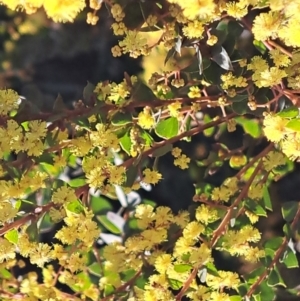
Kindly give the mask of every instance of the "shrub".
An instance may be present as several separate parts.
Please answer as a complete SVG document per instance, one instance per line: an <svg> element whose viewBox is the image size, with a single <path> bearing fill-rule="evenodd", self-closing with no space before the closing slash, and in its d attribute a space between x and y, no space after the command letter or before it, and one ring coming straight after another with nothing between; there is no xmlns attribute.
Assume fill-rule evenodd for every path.
<svg viewBox="0 0 300 301"><path fill-rule="evenodd" d="M294 162L300 155L299 82L299 1L221 1L206 0L112 1L90 0L87 23L95 26L101 6L113 18L112 30L120 41L111 49L114 56L128 55L134 58L144 56L145 77L124 75L124 80L119 83L105 81L85 87L82 100L77 101L73 109L67 109L59 96L50 112L42 111L10 89L0 90L0 149L1 163L0 224L1 300L183 300L237 301L242 300L274 300L277 286L285 286L279 269L283 264L288 268L299 267L293 241L298 239L300 209L297 201L285 202L280 209L284 220L283 235L266 239L258 226L258 221L269 216L272 209L269 186L292 170ZM193 207L175 213L169 208L142 201L140 189L149 189L165 179L157 163L168 154L178 169L205 170L205 175L212 174L226 164L235 172L219 185L214 186L202 179L196 181ZM87 5L84 0L31 0L21 1L2 0L1 4L13 10L24 10L28 15L43 7L48 17L55 22L72 22ZM201 135L211 137L215 143L207 155L197 160L181 147L180 141L190 142L192 137ZM239 269L222 270L215 263L216 250L230 261L233 257L252 268L252 272L243 274ZM32 264L42 269L42 277L32 271L19 277L14 268L25 264L20 258L28 258ZM241 147L233 149L228 145L238 127L243 128L245 138ZM55 226L57 230L51 243L39 242L39 233ZM68 167L82 171L81 175L71 179L63 175ZM108 200L118 199L122 208L116 213ZM227 134L229 139L222 142L220 137ZM258 152L253 152L253 145L257 145Z"/></svg>

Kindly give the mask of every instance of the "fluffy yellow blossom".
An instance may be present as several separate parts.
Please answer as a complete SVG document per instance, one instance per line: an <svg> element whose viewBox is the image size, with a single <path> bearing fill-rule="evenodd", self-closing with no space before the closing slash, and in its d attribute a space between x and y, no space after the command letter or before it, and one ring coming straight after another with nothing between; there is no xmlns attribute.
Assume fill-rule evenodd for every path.
<svg viewBox="0 0 300 301"><path fill-rule="evenodd" d="M188 163L190 162L190 158L188 157L184 154L183 154L179 156L174 160L174 165L180 167L182 169L187 169L188 167Z"/></svg>
<svg viewBox="0 0 300 301"><path fill-rule="evenodd" d="M151 170L148 168L143 171L144 176L143 181L148 184L156 184L162 179L162 175L157 171L153 170Z"/></svg>
<svg viewBox="0 0 300 301"><path fill-rule="evenodd" d="M83 0L45 0L43 4L46 12L49 18L51 18L56 22L72 22L80 11L82 11L85 6L85 1Z"/></svg>
<svg viewBox="0 0 300 301"><path fill-rule="evenodd" d="M19 95L14 91L10 89L6 89L8 90L0 90L0 115L6 115L11 111L18 108L19 104Z"/></svg>
<svg viewBox="0 0 300 301"><path fill-rule="evenodd" d="M183 12L184 16L191 20L193 20L197 18L197 17L205 19L213 16L216 9L217 8L215 2L212 0L192 0L188 1L174 0L169 0L170 3L178 4L183 10Z"/></svg>
<svg viewBox="0 0 300 301"><path fill-rule="evenodd" d="M252 31L256 40L261 41L267 40L269 38L276 38L279 30L282 23L282 20L279 14L273 12L270 12L266 13L262 13L257 16L254 20L253 24Z"/></svg>
<svg viewBox="0 0 300 301"><path fill-rule="evenodd" d="M162 274L166 272L169 267L172 263L172 258L170 254L163 254L156 259L155 263L155 267L158 272Z"/></svg>
<svg viewBox="0 0 300 301"><path fill-rule="evenodd" d="M190 92L188 93L188 97L191 98L198 98L202 95L201 94L199 87L195 86L191 87L190 88Z"/></svg>
<svg viewBox="0 0 300 301"><path fill-rule="evenodd" d="M145 107L142 112L139 113L138 118L138 125L145 129L149 129L153 127L155 124L155 120L152 114L151 108L149 107Z"/></svg>
<svg viewBox="0 0 300 301"><path fill-rule="evenodd" d="M280 116L276 116L272 114L267 114L263 120L263 124L264 128L263 129L265 134L268 139L269 140L273 142L278 142L285 138L284 137L287 133L287 131L285 127L289 120L287 119L281 118Z"/></svg>
<svg viewBox="0 0 300 301"><path fill-rule="evenodd" d="M196 210L196 219L200 222L206 225L207 225L210 223L212 223L219 219L218 212L217 210L210 207L206 205L202 204Z"/></svg>

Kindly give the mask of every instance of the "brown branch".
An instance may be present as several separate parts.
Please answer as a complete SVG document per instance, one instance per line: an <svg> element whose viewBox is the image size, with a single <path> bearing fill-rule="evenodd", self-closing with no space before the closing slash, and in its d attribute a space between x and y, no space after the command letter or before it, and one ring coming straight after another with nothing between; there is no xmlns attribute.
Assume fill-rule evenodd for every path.
<svg viewBox="0 0 300 301"><path fill-rule="evenodd" d="M117 288L113 293L99 300L102 301L106 301L108 300L115 295L120 292L123 292L128 286L132 286L135 282L137 278L141 275L142 271L140 269L132 278L122 285Z"/></svg>
<svg viewBox="0 0 300 301"><path fill-rule="evenodd" d="M215 126L235 117L238 114L234 113L233 113L226 116L210 122L204 125L200 125L169 139L163 141L156 144L151 148L142 153L140 157L145 157L152 154L154 151L166 145L175 143L176 142L186 137L189 137L197 134L203 131L208 128ZM127 168L133 164L136 159L137 158L130 158L121 165L125 166Z"/></svg>
<svg viewBox="0 0 300 301"><path fill-rule="evenodd" d="M260 162L256 167L249 179L245 185L236 199L231 205L222 221L218 227L214 232L213 237L211 241L211 247L213 248L222 234L223 234L231 218L233 210L234 210L247 194L249 189L255 178L261 169L262 165L262 161L260 161Z"/></svg>

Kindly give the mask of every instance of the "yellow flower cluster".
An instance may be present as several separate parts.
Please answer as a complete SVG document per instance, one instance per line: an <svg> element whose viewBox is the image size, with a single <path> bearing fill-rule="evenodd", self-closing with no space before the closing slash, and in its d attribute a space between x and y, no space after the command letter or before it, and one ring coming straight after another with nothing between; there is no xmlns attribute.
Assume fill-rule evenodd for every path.
<svg viewBox="0 0 300 301"><path fill-rule="evenodd" d="M44 144L42 139L44 139L46 135L47 131L46 122L35 120L30 121L25 124L24 123L24 127L19 125L16 121L12 120L8 120L7 123L6 128L4 127L0 128L0 135L1 139L0 144L0 157L3 158L3 156L11 151L15 151L17 153L22 152L26 152L30 156L38 156L42 154L44 150Z"/></svg>
<svg viewBox="0 0 300 301"><path fill-rule="evenodd" d="M253 262L257 262L260 258L265 256L265 252L257 247L251 246L251 243L259 242L261 238L261 235L257 229L252 226L248 225L237 231L233 230L228 230L224 235L224 239L220 248L220 249L228 252L234 256L243 256L248 261Z"/></svg>
<svg viewBox="0 0 300 301"><path fill-rule="evenodd" d="M264 128L263 129L266 136L268 140L273 141L271 142L279 143L282 150L285 155L290 159L294 160L300 156L300 133L285 126L289 123L289 119L281 117L271 113L267 114L266 113L263 123Z"/></svg>
<svg viewBox="0 0 300 301"><path fill-rule="evenodd" d="M1 0L0 3L5 5L9 8L13 10L20 8L25 10L29 14L36 12L36 10L43 6L49 18L53 19L56 22L72 22L78 14L79 12L83 10L86 5L84 0L25 0L27 1L19 0Z"/></svg>
<svg viewBox="0 0 300 301"><path fill-rule="evenodd" d="M216 202L228 202L233 195L239 190L238 183L238 179L234 177L235 178L227 178L221 186L219 187L214 188L212 192L211 199Z"/></svg>
<svg viewBox="0 0 300 301"><path fill-rule="evenodd" d="M187 169L190 162L190 158L188 157L184 154L182 154L182 150L177 147L175 147L172 151L172 155L173 155L175 159L174 161L174 165L180 167L182 169Z"/></svg>

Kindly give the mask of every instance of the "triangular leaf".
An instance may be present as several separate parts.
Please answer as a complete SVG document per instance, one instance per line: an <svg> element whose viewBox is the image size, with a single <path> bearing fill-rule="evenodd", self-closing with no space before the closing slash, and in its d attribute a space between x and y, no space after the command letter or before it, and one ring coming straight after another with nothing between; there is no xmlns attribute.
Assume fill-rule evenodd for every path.
<svg viewBox="0 0 300 301"><path fill-rule="evenodd" d="M212 60L216 62L222 69L229 70L233 70L233 67L229 56L226 50L222 47L218 45L215 45L212 49Z"/></svg>
<svg viewBox="0 0 300 301"><path fill-rule="evenodd" d="M163 138L168 139L173 137L177 135L178 133L179 127L179 123L176 117L170 117L170 118L163 120L160 121L157 125L155 129L156 134L160 137Z"/></svg>

